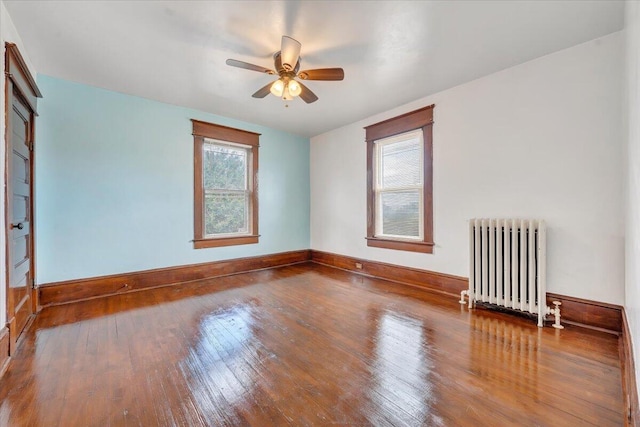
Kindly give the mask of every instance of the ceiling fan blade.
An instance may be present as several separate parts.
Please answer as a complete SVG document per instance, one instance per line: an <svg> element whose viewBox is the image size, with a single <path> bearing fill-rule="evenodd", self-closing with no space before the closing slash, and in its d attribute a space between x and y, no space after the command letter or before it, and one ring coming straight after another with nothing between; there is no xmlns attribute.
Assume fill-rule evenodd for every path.
<svg viewBox="0 0 640 427"><path fill-rule="evenodd" d="M341 68L326 68L320 69L305 70L299 73L298 76L300 79L307 80L315 80L336 81L344 79L344 70Z"/></svg>
<svg viewBox="0 0 640 427"><path fill-rule="evenodd" d="M249 70L261 72L269 74L275 74L275 71L268 69L264 67L237 60L231 59L227 59L226 64L230 66L241 68Z"/></svg>
<svg viewBox="0 0 640 427"><path fill-rule="evenodd" d="M281 46L281 59L283 66L287 71L291 71L295 68L298 61L301 47L301 43L296 40L292 38L287 36L283 36Z"/></svg>
<svg viewBox="0 0 640 427"><path fill-rule="evenodd" d="M263 98L267 96L270 92L270 89L274 82L270 82L270 83L266 85L257 91L252 95L252 97L257 98Z"/></svg>
<svg viewBox="0 0 640 427"><path fill-rule="evenodd" d="M314 102L319 99L318 98L311 90L300 82L297 83L301 86L302 91L299 96L304 101L309 104Z"/></svg>

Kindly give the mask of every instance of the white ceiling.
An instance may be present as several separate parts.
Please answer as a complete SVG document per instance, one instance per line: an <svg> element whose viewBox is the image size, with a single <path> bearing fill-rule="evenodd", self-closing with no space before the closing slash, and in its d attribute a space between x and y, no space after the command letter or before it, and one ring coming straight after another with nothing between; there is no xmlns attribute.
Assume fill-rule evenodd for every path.
<svg viewBox="0 0 640 427"><path fill-rule="evenodd" d="M307 136L313 136L417 99L555 51L623 29L624 2L618 1L569 1L303 1L4 1L22 38L29 56L39 73L103 88L209 112ZM272 54L279 49L281 35L288 35L302 42L302 69L343 66L346 80L339 82L308 82L307 86L319 96L319 101L308 105L296 98L285 110L283 101L270 95L264 99L251 98L251 94L272 80L272 76L227 66L224 60L232 58L272 68Z"/></svg>

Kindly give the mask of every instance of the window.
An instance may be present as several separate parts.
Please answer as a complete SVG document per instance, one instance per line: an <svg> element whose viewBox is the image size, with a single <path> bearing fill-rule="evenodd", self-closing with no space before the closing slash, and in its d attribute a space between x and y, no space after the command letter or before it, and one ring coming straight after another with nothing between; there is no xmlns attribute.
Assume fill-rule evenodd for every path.
<svg viewBox="0 0 640 427"><path fill-rule="evenodd" d="M257 182L259 134L199 121L192 119L194 142L194 229L195 233L194 244L195 249L214 247L258 243L258 219Z"/></svg>
<svg viewBox="0 0 640 427"><path fill-rule="evenodd" d="M432 253L433 247L432 176L432 141L433 105L366 127L367 157L367 216L367 246L427 253Z"/></svg>
<svg viewBox="0 0 640 427"><path fill-rule="evenodd" d="M421 129L374 141L375 173L376 181L374 185L376 236L391 238L401 238L421 241L424 235L423 224L420 220L421 214L424 208L423 187L423 134Z"/></svg>

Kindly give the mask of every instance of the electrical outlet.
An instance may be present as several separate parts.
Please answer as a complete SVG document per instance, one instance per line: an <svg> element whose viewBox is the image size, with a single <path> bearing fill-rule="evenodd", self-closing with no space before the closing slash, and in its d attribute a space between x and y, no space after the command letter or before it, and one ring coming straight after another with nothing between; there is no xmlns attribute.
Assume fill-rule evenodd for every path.
<svg viewBox="0 0 640 427"><path fill-rule="evenodd" d="M356 262L355 265L356 268L358 269L362 269L363 267L361 263Z"/></svg>

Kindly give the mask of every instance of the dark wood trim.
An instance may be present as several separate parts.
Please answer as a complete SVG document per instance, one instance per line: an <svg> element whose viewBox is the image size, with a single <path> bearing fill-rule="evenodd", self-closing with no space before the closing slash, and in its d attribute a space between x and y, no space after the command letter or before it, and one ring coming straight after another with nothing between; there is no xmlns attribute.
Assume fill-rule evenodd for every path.
<svg viewBox="0 0 640 427"><path fill-rule="evenodd" d="M243 236L222 238L208 239L194 240L194 248L196 249L218 247L249 244L254 244L259 242L259 235L252 235L250 236Z"/></svg>
<svg viewBox="0 0 640 427"><path fill-rule="evenodd" d="M32 313L36 314L40 312L42 307L41 306L39 300L39 293L38 288L34 286L30 289L31 293ZM35 283L35 278L34 281Z"/></svg>
<svg viewBox="0 0 640 427"><path fill-rule="evenodd" d="M9 248L9 234L7 222L9 221L9 206L8 208L9 199L8 195L9 173L8 169L9 163L9 157L7 143L10 139L11 131L11 115L13 100L13 82L10 77L8 59L9 56L8 43L5 43L5 103L3 112L5 120L4 122L5 126L3 137L3 143L5 147L4 170L3 182L4 190L4 208L5 230L3 230L5 237L5 257L4 261L5 269L4 275L5 279L5 293L6 299L4 308L6 315L6 319L10 342L14 342L11 338L11 330L16 328L11 328L12 322L15 327L15 316L13 307L12 296L9 287L9 269L10 263Z"/></svg>
<svg viewBox="0 0 640 427"><path fill-rule="evenodd" d="M258 180L259 174L259 145L252 145L252 152L251 160L252 164L252 189L251 187L252 195L252 202L250 208L251 222L252 220L251 230L252 236L259 236L259 223L258 219L259 215L259 199L258 194L259 184Z"/></svg>
<svg viewBox="0 0 640 427"><path fill-rule="evenodd" d="M37 116L37 98L42 98L42 95L21 54L16 44L7 42L5 44L5 74L14 84L16 88L24 98L27 104L31 109Z"/></svg>
<svg viewBox="0 0 640 427"><path fill-rule="evenodd" d="M39 302L39 294L37 290L36 265L37 254L36 245L36 239L37 233L35 217L36 207L36 190L35 186L36 176L36 139L35 141L36 130L35 113L32 117L31 128L31 144L33 148L30 153L30 196L31 200L30 207L30 228L31 238L29 243L30 257L31 295L32 313L37 314L41 309Z"/></svg>
<svg viewBox="0 0 640 427"><path fill-rule="evenodd" d="M10 334L8 328L4 327L0 332L0 378L3 376L7 369L10 359L9 353L10 343Z"/></svg>
<svg viewBox="0 0 640 427"><path fill-rule="evenodd" d="M433 111L435 104L427 106L371 125L365 127L367 141L373 141L424 127L433 123Z"/></svg>
<svg viewBox="0 0 640 427"><path fill-rule="evenodd" d="M12 267L11 246L11 232L9 226L13 203L11 177L12 170L11 161L11 148L12 119L11 115L15 105L19 105L29 116L29 126L27 131L26 140L30 147L29 164L29 193L30 201L27 215L30 235L27 250L29 254L29 275L27 279L27 291L30 295L30 314L36 312L38 301L33 299L35 279L35 215L34 202L35 180L35 119L37 115L37 101L42 95L17 46L13 43L5 42L5 103L4 108L5 126L4 138L7 145L5 152L4 196L5 204L4 214L5 222L5 252L6 308L7 324L9 331L9 355L13 352L20 334L23 330L18 330L18 325L28 327L31 315L24 321L24 317L16 318L14 294L10 286L11 281L10 272Z"/></svg>
<svg viewBox="0 0 640 427"><path fill-rule="evenodd" d="M242 130L196 120L192 118L194 143L194 248L197 249L258 243L259 239L259 201L258 197L259 143L259 134ZM251 148L250 165L250 187L251 201L249 209L250 221L250 235L244 236L223 237L215 238L205 237L205 230L203 214L204 210L204 195L202 170L203 166L202 151L204 142L204 138L208 138L246 145Z"/></svg>
<svg viewBox="0 0 640 427"><path fill-rule="evenodd" d="M374 247L408 251L426 253L432 253L434 244L432 243L426 243L422 241L414 241L394 240L375 237L367 237L367 246Z"/></svg>
<svg viewBox="0 0 640 427"><path fill-rule="evenodd" d="M29 143L31 147L29 155L29 195L30 199L28 216L30 233L30 237L28 242L29 264L29 280L27 292L30 293L31 314L38 313L38 299L32 296L37 293L35 289L36 256L35 245L36 232L35 219L35 167L36 163L35 158L35 125L36 115L34 111L31 112L29 131Z"/></svg>
<svg viewBox="0 0 640 427"><path fill-rule="evenodd" d="M203 167L202 151L203 149L204 137L194 135L194 248L196 247L195 242L203 238L204 232L204 212Z"/></svg>
<svg viewBox="0 0 640 427"><path fill-rule="evenodd" d="M309 250L293 251L259 256L164 268L82 279L44 284L39 287L40 295L40 303L43 307L68 303L95 298L187 282L242 273L251 271L288 265L307 261L311 258Z"/></svg>
<svg viewBox="0 0 640 427"><path fill-rule="evenodd" d="M367 170L366 183L367 217L367 237L375 238L375 202L374 179L375 179L374 172L374 141L366 141L366 159L367 163L366 166Z"/></svg>
<svg viewBox="0 0 640 427"><path fill-rule="evenodd" d="M547 292L547 304L553 308L552 301L559 301L562 303L561 308L562 322L599 329L609 332L619 334L622 332L622 306L556 294Z"/></svg>
<svg viewBox="0 0 640 427"><path fill-rule="evenodd" d="M311 261L321 264L365 275L419 287L430 290L459 296L461 290L468 289L468 278L374 261L320 251L311 250ZM552 301L561 301L562 322L588 328L601 330L609 333L618 334L622 333L622 307L618 305L588 300L551 293L547 293L547 301L550 306ZM355 264L360 264L362 268L358 268Z"/></svg>
<svg viewBox="0 0 640 427"><path fill-rule="evenodd" d="M433 135L432 128L433 124L429 123L422 128L423 132L423 142L424 146L423 153L423 166L424 170L423 177L423 208L424 212L423 216L424 242L431 244L432 247L434 241L433 230ZM433 113L433 104L430 108L431 113Z"/></svg>
<svg viewBox="0 0 640 427"><path fill-rule="evenodd" d="M639 425L640 419L640 407L638 397L638 391L636 378L632 339L625 310L622 308L622 333L619 341L620 347L621 372L624 398L627 414L626 425L633 427Z"/></svg>
<svg viewBox="0 0 640 427"><path fill-rule="evenodd" d="M410 285L434 291L455 295L459 297L460 291L468 288L468 279L463 277L391 264L357 258L331 253L314 250L311 250L311 261L333 267L354 272L365 275ZM358 268L358 263L362 268Z"/></svg>
<svg viewBox="0 0 640 427"><path fill-rule="evenodd" d="M198 136L225 141L254 146L259 146L259 137L261 134L244 130L229 127L197 120L191 119L193 126L193 135Z"/></svg>
<svg viewBox="0 0 640 427"><path fill-rule="evenodd" d="M427 253L433 253L434 242L433 229L433 115L434 104L366 127L367 161L367 246L381 248ZM380 238L375 235L375 224L376 212L374 176L375 146L374 141L398 134L422 128L423 136L423 210L423 238L421 242L410 241L385 237Z"/></svg>
<svg viewBox="0 0 640 427"><path fill-rule="evenodd" d="M11 355L14 349L17 345L18 338L19 336L17 332L17 321L14 313L10 318L8 316L6 328L8 329L9 339L9 354Z"/></svg>

